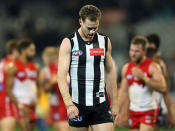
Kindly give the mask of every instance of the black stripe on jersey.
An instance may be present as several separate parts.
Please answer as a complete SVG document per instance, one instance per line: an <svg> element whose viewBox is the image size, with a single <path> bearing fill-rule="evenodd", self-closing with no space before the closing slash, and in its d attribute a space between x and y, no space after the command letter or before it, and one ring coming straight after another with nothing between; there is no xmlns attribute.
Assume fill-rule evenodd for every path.
<svg viewBox="0 0 175 131"><path fill-rule="evenodd" d="M94 80L93 87L94 85L93 98L93 105L99 104L99 100L101 98L97 95L99 95L100 77L101 78L100 66L101 56L94 56ZM95 35L94 39L93 48L100 48L97 35Z"/></svg>
<svg viewBox="0 0 175 131"><path fill-rule="evenodd" d="M108 37L105 36L104 39L105 37L105 50L107 53L108 47Z"/></svg>
<svg viewBox="0 0 175 131"><path fill-rule="evenodd" d="M73 39L72 39L75 35L75 33L71 35L67 38L70 40L71 48L70 60L70 64L72 60L72 51L74 44ZM71 83L72 85L71 80L71 75L68 76L70 76L70 81L69 92L72 97L72 87ZM69 68L69 73L70 75L70 66Z"/></svg>
<svg viewBox="0 0 175 131"><path fill-rule="evenodd" d="M109 100L107 92L107 87L105 82L105 95L106 101L109 105ZM109 94L109 89L108 92ZM110 94L108 95L110 96ZM110 98L110 99L111 99L112 98Z"/></svg>
<svg viewBox="0 0 175 131"><path fill-rule="evenodd" d="M86 42L83 41L79 33L78 32L77 30L76 34L77 32L77 37L78 41L79 49L80 50L84 53L83 54L79 56L78 69L78 73L77 71L78 77L78 86L79 94L78 96L79 104L84 105L85 105L86 101L86 80L85 82L86 78Z"/></svg>

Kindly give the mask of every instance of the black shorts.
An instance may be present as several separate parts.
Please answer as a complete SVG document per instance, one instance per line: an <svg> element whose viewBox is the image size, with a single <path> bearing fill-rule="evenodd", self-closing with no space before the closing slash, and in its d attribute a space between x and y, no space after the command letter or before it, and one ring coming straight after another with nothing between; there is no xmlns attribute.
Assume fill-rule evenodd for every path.
<svg viewBox="0 0 175 131"><path fill-rule="evenodd" d="M103 102L103 103L93 106L87 106L79 105L75 103L74 103L77 107L79 110L79 116L77 120L71 120L68 118L69 125L73 127L87 127L91 125L106 123L111 122L112 124L113 120L109 104L108 102Z"/></svg>

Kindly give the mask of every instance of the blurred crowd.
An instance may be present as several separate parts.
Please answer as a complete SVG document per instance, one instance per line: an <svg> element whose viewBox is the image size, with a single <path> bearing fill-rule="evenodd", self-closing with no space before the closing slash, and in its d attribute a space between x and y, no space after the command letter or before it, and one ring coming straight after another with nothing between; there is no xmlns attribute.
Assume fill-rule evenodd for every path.
<svg viewBox="0 0 175 131"><path fill-rule="evenodd" d="M44 0L8 0L0 2L0 59L4 57L6 53L5 50L5 45L8 40L13 39L29 38L34 41L36 48L36 53L35 62L40 64L42 71L46 73L43 67L47 66L47 61L52 54L54 60L51 59L50 62L56 63L58 51L56 47L58 48L63 38L68 35L79 27L78 16L78 12L82 5L89 4L93 4L99 7L103 12L102 22L100 24L100 32L107 34L110 38L112 43L113 49L112 55L118 67L119 73L120 75L121 68L129 59L128 54L129 46L129 42L134 35L142 35L147 36L152 33L157 33L160 37L160 46L161 56L166 63L168 68L170 84L170 90L175 92L175 36L174 38L175 30L174 31L175 23L175 1L173 0L136 0L102 0L94 2L90 0L83 1L83 0ZM50 94L54 92L49 93L46 91L42 91L37 102L37 109L36 109L38 120L43 119L46 123L51 125L53 120L50 116ZM118 78L119 82L121 77L119 74ZM41 76L44 82L45 82L44 76ZM56 84L56 80L54 78Z"/></svg>
<svg viewBox="0 0 175 131"><path fill-rule="evenodd" d="M28 37L32 39L36 43L37 55L37 61L42 64L41 60L40 55L43 49L48 45L57 46L62 42L62 38L66 36L75 30L79 26L78 19L78 11L82 5L89 4L93 4L99 7L103 12L102 23L101 21L100 32L108 35L112 41L113 51L113 56L116 61L120 71L122 65L128 61L127 53L122 53L128 51L129 42L131 38L135 35L147 35L151 33L156 33L160 36L161 40L161 44L160 49L162 52L162 56L168 65L168 69L170 73L171 85L171 90L175 84L175 74L174 70L175 66L174 59L175 61L175 55L174 51L175 39L173 36L175 32L173 28L175 25L175 1L171 0L168 1L164 0L140 0L142 1L134 0L110 0L106 1L106 0L95 1L93 2L89 0L84 1L82 0L64 0L66 1L54 0L50 1L46 0L29 0L31 1L23 0L9 0L5 1L0 1L0 24L1 28L0 33L0 58L5 54L4 49L4 45L6 41L12 38L21 38Z"/></svg>

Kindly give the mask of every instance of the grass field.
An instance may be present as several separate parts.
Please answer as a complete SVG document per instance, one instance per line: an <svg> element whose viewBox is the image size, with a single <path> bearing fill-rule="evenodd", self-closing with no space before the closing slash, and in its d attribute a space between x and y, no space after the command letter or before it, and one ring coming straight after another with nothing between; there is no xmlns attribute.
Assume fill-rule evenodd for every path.
<svg viewBox="0 0 175 131"><path fill-rule="evenodd" d="M130 131L126 128L116 128L115 131ZM161 129L158 131L175 131L175 128L171 129ZM51 128L49 128L48 131L55 131ZM17 127L15 131L20 131L19 127L18 129ZM36 128L35 131L38 131Z"/></svg>

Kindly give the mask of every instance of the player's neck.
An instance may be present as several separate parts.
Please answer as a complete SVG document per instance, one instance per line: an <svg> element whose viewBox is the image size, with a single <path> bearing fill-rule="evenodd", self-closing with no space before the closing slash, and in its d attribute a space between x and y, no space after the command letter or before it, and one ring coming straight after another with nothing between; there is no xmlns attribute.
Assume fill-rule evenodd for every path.
<svg viewBox="0 0 175 131"><path fill-rule="evenodd" d="M139 61L134 63L137 65L139 65L144 62L144 61L146 57L144 55L143 58Z"/></svg>
<svg viewBox="0 0 175 131"><path fill-rule="evenodd" d="M94 37L90 38L86 37L86 36L83 32L81 28L81 26L78 30L78 34L79 33L81 38L85 41L92 41Z"/></svg>
<svg viewBox="0 0 175 131"><path fill-rule="evenodd" d="M22 62L22 63L27 64L28 62L28 61L24 55L22 55L19 57Z"/></svg>
<svg viewBox="0 0 175 131"><path fill-rule="evenodd" d="M6 56L8 57L8 58L12 60L16 60L16 59L15 55L11 54Z"/></svg>

